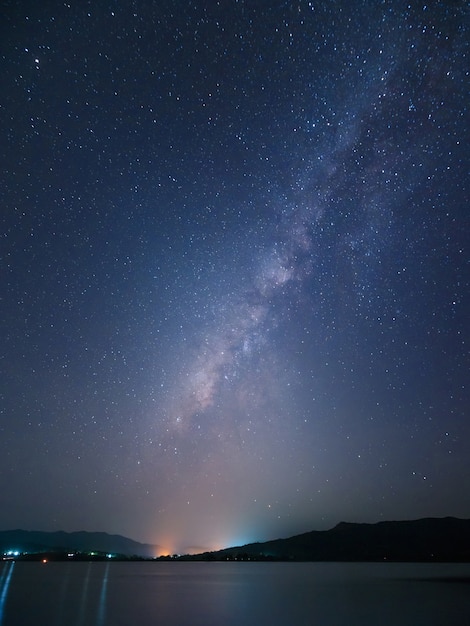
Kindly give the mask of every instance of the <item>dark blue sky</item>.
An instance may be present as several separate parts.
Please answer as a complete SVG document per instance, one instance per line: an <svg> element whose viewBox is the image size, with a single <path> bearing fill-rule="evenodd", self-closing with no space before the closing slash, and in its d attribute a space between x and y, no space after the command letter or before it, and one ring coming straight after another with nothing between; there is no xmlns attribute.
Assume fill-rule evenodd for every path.
<svg viewBox="0 0 470 626"><path fill-rule="evenodd" d="M166 552L220 547L329 527L342 520L363 522L447 515L470 517L470 499L464 487L470 480L469 364L468 11L465 2L253 2L232 0L183 2L3 2L0 24L1 301L0 528L103 530L158 544Z"/></svg>

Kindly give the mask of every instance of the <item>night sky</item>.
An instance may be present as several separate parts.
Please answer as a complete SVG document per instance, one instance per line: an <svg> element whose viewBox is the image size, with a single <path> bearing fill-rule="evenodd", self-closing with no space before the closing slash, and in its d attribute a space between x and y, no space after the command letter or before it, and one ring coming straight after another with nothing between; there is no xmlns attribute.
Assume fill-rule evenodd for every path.
<svg viewBox="0 0 470 626"><path fill-rule="evenodd" d="M341 521L369 522L437 516L470 517L469 252L468 9L465 2L211 0L175 1L5 1L0 16L0 325L0 529L108 531L159 545L161 553L199 551L329 528Z"/></svg>

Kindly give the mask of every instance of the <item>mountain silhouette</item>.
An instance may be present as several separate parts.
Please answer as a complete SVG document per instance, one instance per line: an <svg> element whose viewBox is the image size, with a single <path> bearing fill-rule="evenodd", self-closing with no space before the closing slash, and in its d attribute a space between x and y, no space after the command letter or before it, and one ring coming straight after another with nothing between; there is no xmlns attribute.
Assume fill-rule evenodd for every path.
<svg viewBox="0 0 470 626"><path fill-rule="evenodd" d="M159 553L159 547L154 545L140 543L120 535L113 535L102 532L89 532L83 531L67 533L63 531L51 532L16 530L0 531L0 554L13 549L22 552L49 552L56 551L99 552L144 557L153 557Z"/></svg>
<svg viewBox="0 0 470 626"><path fill-rule="evenodd" d="M313 531L287 538L235 547L192 557L210 560L229 560L234 559L259 560L328 561L463 561L470 561L470 520L448 518L428 518L410 521L386 521L373 524L350 523L342 522L330 530L324 531Z"/></svg>

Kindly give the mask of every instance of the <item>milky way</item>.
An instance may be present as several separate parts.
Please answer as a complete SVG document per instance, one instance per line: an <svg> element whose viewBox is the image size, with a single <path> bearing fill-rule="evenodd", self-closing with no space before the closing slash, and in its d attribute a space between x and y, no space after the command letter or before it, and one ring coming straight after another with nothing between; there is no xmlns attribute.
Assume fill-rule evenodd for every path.
<svg viewBox="0 0 470 626"><path fill-rule="evenodd" d="M320 147L311 139L297 150L303 164L291 173L295 180L290 188L280 189L281 198L270 198L271 223L267 225L271 241L265 247L256 250L248 278L249 286L221 296L222 304L215 306L214 321L204 334L197 338L201 343L176 382L175 401L169 410L169 423L183 431L191 418L213 406L224 386L252 364L269 341L270 332L305 296L305 283L314 277L319 285L317 293L311 290L308 298L315 307L314 299L324 301L326 292L337 289L338 277L325 275L322 265L326 256L344 257L346 277L340 277L341 289L353 293L354 307L359 305L361 299L378 289L373 280L378 280L376 266L381 263L381 257L388 254L394 225L396 206L404 203L415 187L423 184L423 173L407 174L408 164L415 155L405 154L396 148L378 149L376 133L372 128L373 114L380 107L392 117L396 100L383 104L381 99L389 98L390 84L399 81L403 68L395 63L393 71L384 71L374 58L372 66L379 69L353 86L352 91L361 95L351 101L346 112L338 119L320 122ZM389 198L392 177L400 177L401 191L393 190L393 198ZM301 123L311 131L318 124L305 116ZM292 156L286 153L284 167L289 167ZM371 162L361 163L369 150ZM412 109L408 106L409 118L413 117ZM338 217L345 223L337 226ZM231 394L237 398L236 387Z"/></svg>

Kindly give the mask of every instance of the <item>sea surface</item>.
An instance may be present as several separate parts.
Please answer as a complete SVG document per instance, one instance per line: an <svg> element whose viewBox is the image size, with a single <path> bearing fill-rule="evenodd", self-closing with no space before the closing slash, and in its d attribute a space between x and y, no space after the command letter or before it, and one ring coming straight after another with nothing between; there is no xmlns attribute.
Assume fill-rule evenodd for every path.
<svg viewBox="0 0 470 626"><path fill-rule="evenodd" d="M310 626L470 626L470 564L333 563L185 562L79 562L51 563L0 562L0 626L227 626L231 625Z"/></svg>

